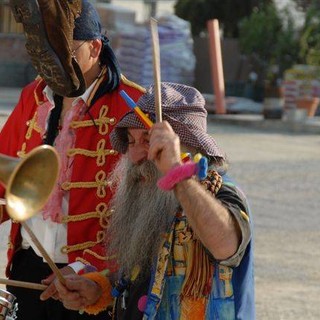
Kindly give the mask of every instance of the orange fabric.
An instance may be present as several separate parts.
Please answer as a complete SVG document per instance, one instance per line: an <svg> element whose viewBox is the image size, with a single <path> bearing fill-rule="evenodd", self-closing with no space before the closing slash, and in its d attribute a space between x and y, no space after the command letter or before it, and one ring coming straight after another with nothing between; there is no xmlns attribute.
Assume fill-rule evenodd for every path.
<svg viewBox="0 0 320 320"><path fill-rule="evenodd" d="M98 284L99 284L102 289L102 294L99 299L95 304L87 306L84 310L85 312L89 314L96 315L101 312L107 308L107 306L111 305L113 301L112 294L111 296L112 287L110 282L108 278L102 274L98 272L91 272L93 273L88 273L81 275L84 277L88 279L92 280Z"/></svg>
<svg viewBox="0 0 320 320"><path fill-rule="evenodd" d="M183 297L182 301L181 302L181 315L180 320L200 319L204 319L205 317L206 300L205 298L197 299L187 297Z"/></svg>

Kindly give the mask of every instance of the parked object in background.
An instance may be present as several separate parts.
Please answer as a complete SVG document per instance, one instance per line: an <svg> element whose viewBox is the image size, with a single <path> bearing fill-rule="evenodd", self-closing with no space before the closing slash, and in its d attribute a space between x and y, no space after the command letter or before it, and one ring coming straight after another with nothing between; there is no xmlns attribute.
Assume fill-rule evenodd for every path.
<svg viewBox="0 0 320 320"><path fill-rule="evenodd" d="M319 103L320 100L319 97L314 97L306 96L304 97L298 97L296 100L296 105L298 109L302 109L306 110L306 113L308 117L313 117L316 113Z"/></svg>
<svg viewBox="0 0 320 320"><path fill-rule="evenodd" d="M284 94L284 108L286 112L292 109L300 108L304 108L305 102L300 101L308 101L309 105L311 101L315 101L308 115L309 117L315 115L319 102L320 92L320 67L308 65L295 65L292 69L286 70L283 84Z"/></svg>
<svg viewBox="0 0 320 320"><path fill-rule="evenodd" d="M267 119L281 119L283 114L284 102L284 96L283 89L279 84L273 85L268 84L270 83L266 83L264 90L263 112L264 118Z"/></svg>

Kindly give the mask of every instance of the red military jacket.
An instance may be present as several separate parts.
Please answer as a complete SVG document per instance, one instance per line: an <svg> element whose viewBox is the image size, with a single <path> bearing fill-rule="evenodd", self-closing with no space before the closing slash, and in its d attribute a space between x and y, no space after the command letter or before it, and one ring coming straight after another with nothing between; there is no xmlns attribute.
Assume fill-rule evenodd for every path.
<svg viewBox="0 0 320 320"><path fill-rule="evenodd" d="M107 177L110 171L114 166L119 156L116 151L112 149L109 139L109 135L112 129L122 116L130 110L119 94L120 90L124 89L135 101L144 93L144 89L122 77L120 86L111 93L104 93L100 98L93 100L89 98L90 116L88 112L81 121L72 121L71 125L77 134L74 148L65 151L74 158L71 181L66 181L62 184L62 188L69 191L69 211L63 222L67 224L67 245L60 249L67 254L69 263L78 261L95 266L99 271L109 266L104 247L105 235L104 231L107 227L111 211L108 205L111 196L111 192L108 186ZM37 123L37 113L44 99L42 92L45 86L44 81L39 78L24 88L17 105L8 119L0 134L0 153L16 157L24 157L29 151L43 143L40 134L40 129ZM5 275L9 276L11 263L14 254L21 246L20 224L13 221L11 227L8 245L8 262ZM0 223L9 219L4 206L0 206ZM4 197L5 188L0 185L0 197ZM91 93L92 98L96 92L101 91L102 84ZM95 102L90 105L90 100Z"/></svg>

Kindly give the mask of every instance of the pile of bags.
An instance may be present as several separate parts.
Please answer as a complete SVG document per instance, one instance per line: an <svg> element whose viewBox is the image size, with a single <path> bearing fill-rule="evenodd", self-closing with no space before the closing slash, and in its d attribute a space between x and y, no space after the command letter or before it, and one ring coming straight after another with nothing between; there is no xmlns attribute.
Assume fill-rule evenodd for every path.
<svg viewBox="0 0 320 320"><path fill-rule="evenodd" d="M167 16L158 18L158 26L160 49L161 81L175 82L189 85L193 85L194 80L195 58L193 50L193 41L189 22L181 19L174 15ZM121 68L123 74L131 80L136 82L141 85L146 86L153 83L153 67L152 44L151 30L149 24L135 26L130 30L120 31L119 35L119 46L117 50L117 55Z"/></svg>

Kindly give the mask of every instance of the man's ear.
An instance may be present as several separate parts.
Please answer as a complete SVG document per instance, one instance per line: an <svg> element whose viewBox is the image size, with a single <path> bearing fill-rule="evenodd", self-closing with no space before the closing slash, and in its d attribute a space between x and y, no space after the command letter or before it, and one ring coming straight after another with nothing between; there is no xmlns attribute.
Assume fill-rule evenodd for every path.
<svg viewBox="0 0 320 320"><path fill-rule="evenodd" d="M91 46L92 46L91 49L91 55L94 59L95 58L99 57L102 47L102 41L99 39L94 39L93 41L92 39Z"/></svg>

